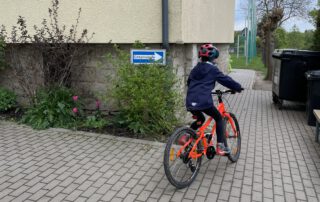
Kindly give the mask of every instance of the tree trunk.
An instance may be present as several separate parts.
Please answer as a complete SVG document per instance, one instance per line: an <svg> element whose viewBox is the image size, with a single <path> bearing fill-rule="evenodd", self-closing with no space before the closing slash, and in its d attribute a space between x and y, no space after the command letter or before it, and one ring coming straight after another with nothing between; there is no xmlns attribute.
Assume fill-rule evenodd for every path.
<svg viewBox="0 0 320 202"><path fill-rule="evenodd" d="M265 67L266 65L266 53L265 42L262 43L264 43L262 48L261 49L262 57L262 61Z"/></svg>
<svg viewBox="0 0 320 202"><path fill-rule="evenodd" d="M273 46L272 35L271 30L267 30L266 34L265 45L265 54L266 60L267 74L266 79L268 80L272 80L273 67L272 58Z"/></svg>

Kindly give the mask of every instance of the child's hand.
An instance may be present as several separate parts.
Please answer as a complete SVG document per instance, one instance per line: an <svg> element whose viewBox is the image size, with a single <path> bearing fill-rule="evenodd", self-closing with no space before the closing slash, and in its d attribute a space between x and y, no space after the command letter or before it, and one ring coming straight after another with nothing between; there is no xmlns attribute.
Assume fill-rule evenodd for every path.
<svg viewBox="0 0 320 202"><path fill-rule="evenodd" d="M241 87L240 90L239 90L235 92L240 93L245 89ZM234 93L233 92L233 94L234 94Z"/></svg>
<svg viewBox="0 0 320 202"><path fill-rule="evenodd" d="M241 88L239 92L239 93L243 91L245 89L241 87Z"/></svg>

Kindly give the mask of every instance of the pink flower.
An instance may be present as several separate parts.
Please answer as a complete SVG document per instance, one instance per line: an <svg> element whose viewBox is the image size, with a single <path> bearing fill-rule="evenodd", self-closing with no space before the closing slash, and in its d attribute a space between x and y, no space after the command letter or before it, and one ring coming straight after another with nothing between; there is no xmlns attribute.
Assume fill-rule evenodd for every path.
<svg viewBox="0 0 320 202"><path fill-rule="evenodd" d="M75 113L78 113L78 109L76 107L71 110Z"/></svg>
<svg viewBox="0 0 320 202"><path fill-rule="evenodd" d="M99 109L101 105L101 102L98 100L96 100L96 108Z"/></svg>
<svg viewBox="0 0 320 202"><path fill-rule="evenodd" d="M73 100L76 101L78 100L78 96L73 96Z"/></svg>

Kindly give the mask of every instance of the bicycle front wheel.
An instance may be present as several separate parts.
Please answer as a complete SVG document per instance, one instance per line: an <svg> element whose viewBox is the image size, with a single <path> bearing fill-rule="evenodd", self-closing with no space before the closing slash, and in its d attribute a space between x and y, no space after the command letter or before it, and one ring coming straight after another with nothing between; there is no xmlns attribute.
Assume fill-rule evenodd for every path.
<svg viewBox="0 0 320 202"><path fill-rule="evenodd" d="M226 117L225 122L225 145L229 147L231 151L228 157L230 161L235 162L237 161L240 155L241 145L241 137L239 125L237 120L234 114L230 113L229 113L231 120Z"/></svg>
<svg viewBox="0 0 320 202"><path fill-rule="evenodd" d="M199 171L201 165L202 157L197 158L195 159L189 158L189 153L194 145L196 140L197 135L196 135L195 131L187 127L183 127L178 129L172 134L167 143L164 154L164 160L163 164L164 164L165 173L170 183L177 188L180 189L184 188L190 185L195 179ZM200 154L201 150L201 146L199 143L197 146L197 150Z"/></svg>

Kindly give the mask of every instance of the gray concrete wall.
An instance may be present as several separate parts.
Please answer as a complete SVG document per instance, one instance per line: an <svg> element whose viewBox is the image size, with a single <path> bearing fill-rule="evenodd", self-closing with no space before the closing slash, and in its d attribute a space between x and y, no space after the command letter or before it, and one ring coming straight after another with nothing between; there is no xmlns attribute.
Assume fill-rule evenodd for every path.
<svg viewBox="0 0 320 202"><path fill-rule="evenodd" d="M7 61L12 61L12 65L14 68L10 66L6 67L4 70L0 70L0 86L7 88L14 91L18 95L17 100L20 105L25 106L30 105L30 100L27 99L28 95L35 95L36 90L43 85L44 81L44 77L40 69L42 69L42 55L35 49L29 45L23 45L9 45L6 52L5 56ZM14 54L11 53L14 52Z"/></svg>
<svg viewBox="0 0 320 202"><path fill-rule="evenodd" d="M77 94L84 102L87 109L95 109L95 100L100 97L107 98L105 103L103 105L103 109L110 111L117 109L117 104L109 97L110 89L112 86L112 79L115 74L115 70L106 56L109 53L114 54L115 52L112 44L91 44L86 46L86 48L88 53L84 60L83 64L78 66L74 66L72 70L72 86ZM186 88L186 82L191 69L198 63L198 50L199 44L172 44L170 47L170 56L173 66L173 70L177 75L180 81L176 88L180 91L181 97L181 109L184 109L184 100ZM7 70L0 72L0 85L5 86L17 92L20 98L19 102L25 104L24 93L19 87L13 73L9 68ZM219 68L224 72L226 72L229 58L228 49L229 46L224 44L218 44L217 47L220 51L220 56L218 60ZM26 61L25 60L26 67L41 67L41 57L36 57L29 55L29 57L24 57ZM37 81L35 87L35 88L43 85L43 80L41 80L41 74L39 71L35 75L38 79L31 79L31 81ZM147 44L148 48L160 48L160 44ZM131 45L121 45L121 48L128 51L130 50ZM28 59L33 58L31 63L34 65L28 65ZM33 71L34 71L34 68L29 68Z"/></svg>
<svg viewBox="0 0 320 202"><path fill-rule="evenodd" d="M215 44L215 46L219 49L220 55L218 59L217 58L217 63L219 67L219 68L222 72L226 73L228 72L229 60L229 44Z"/></svg>

